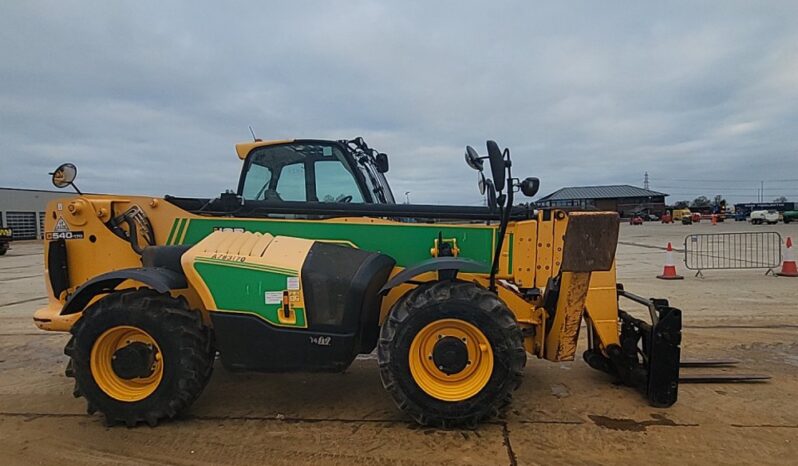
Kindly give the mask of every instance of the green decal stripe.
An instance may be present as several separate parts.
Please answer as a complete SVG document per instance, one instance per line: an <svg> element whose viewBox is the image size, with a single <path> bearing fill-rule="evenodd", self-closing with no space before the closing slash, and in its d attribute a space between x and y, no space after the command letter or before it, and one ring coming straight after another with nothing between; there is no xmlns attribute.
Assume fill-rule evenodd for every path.
<svg viewBox="0 0 798 466"><path fill-rule="evenodd" d="M331 240L350 241L362 249L386 254L394 258L400 267L407 267L431 258L429 251L440 232L446 238L456 238L461 256L482 263L485 268L479 272L489 273L497 231L496 226L474 225L425 224L342 223L282 220L219 218L193 218L187 229L183 244L194 244L210 234L216 227L242 228L248 231L318 240Z"/></svg>
<svg viewBox="0 0 798 466"><path fill-rule="evenodd" d="M187 218L181 218L179 224L178 229L174 238L173 239L173 243L171 244L179 244L178 242L180 239L182 235L185 226L187 222Z"/></svg>
<svg viewBox="0 0 798 466"><path fill-rule="evenodd" d="M193 266L209 290L214 299L218 311L232 311L253 314L276 326L305 328L307 325L305 309L301 308L294 308L297 322L290 324L280 322L278 313L281 312L282 304L265 304L265 293L270 291L281 292L286 289L286 280L285 275L241 267L231 266L234 262L226 262L222 264L201 262L197 261Z"/></svg>
<svg viewBox="0 0 798 466"><path fill-rule="evenodd" d="M172 227L169 234L165 244L167 245L171 244L177 225L179 222L178 218L173 221Z"/></svg>
<svg viewBox="0 0 798 466"><path fill-rule="evenodd" d="M260 264L255 264L249 263L204 257L197 257L195 262L200 262L225 266L243 268L248 269L276 273L283 275L298 276L298 271L291 269L283 268Z"/></svg>

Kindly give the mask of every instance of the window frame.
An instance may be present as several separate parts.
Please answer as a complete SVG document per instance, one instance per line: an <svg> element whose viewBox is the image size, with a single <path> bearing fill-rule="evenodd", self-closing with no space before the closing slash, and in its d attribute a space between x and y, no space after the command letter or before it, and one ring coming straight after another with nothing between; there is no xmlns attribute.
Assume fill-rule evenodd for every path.
<svg viewBox="0 0 798 466"><path fill-rule="evenodd" d="M282 146L310 145L329 146L339 150L343 155L343 160L339 162L346 164L345 168L354 178L355 183L363 199L363 203L375 203L373 193L371 193L364 175L358 167L355 161L346 147L335 141L304 139L283 143L260 146L251 150L245 159L241 172L238 185L237 194L243 198L244 187L247 175L253 162L253 156L259 152ZM320 161L331 163L327 158L317 157L306 157L304 162L305 178L305 194L306 200L297 202L319 202L316 190L316 179L315 164Z"/></svg>

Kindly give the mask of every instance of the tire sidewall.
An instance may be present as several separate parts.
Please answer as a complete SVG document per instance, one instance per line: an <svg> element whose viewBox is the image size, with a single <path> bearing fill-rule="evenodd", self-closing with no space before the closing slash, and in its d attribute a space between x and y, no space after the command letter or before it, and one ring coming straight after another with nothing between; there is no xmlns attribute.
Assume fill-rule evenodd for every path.
<svg viewBox="0 0 798 466"><path fill-rule="evenodd" d="M507 391L505 385L510 383L512 351L507 344L507 336L494 317L471 301L455 299L451 299L444 302L434 302L414 310L396 333L390 350L392 354L391 362L394 373L398 373L397 382L410 401L425 412L435 416L444 416L451 419L453 405L459 405L459 417L466 418L471 417L483 410L487 411L498 394ZM470 323L479 329L489 341L493 354L493 369L489 380L479 393L465 400L454 402L440 400L426 393L413 379L409 366L410 347L414 337L427 325L440 319L458 319Z"/></svg>
<svg viewBox="0 0 798 466"><path fill-rule="evenodd" d="M117 412L121 417L126 412L144 412L167 409L165 394L172 393L179 387L173 387L181 369L179 342L181 337L157 322L157 309L140 309L132 310L101 307L92 312L89 308L81 319L87 319L75 335L75 352L73 358L76 379L88 398L94 400L102 412ZM92 348L98 337L108 330L119 326L129 326L138 328L149 334L156 341L162 356L163 375L159 385L154 392L142 400L131 402L117 400L103 391L93 377L90 365ZM99 306L99 302L93 306Z"/></svg>

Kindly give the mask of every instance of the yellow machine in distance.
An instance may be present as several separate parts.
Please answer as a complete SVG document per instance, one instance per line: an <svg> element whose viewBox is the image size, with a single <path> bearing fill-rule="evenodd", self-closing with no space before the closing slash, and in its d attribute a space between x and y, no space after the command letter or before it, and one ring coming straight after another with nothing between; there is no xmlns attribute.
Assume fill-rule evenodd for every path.
<svg viewBox="0 0 798 466"><path fill-rule="evenodd" d="M573 361L582 324L586 323L588 346L583 358L591 365L642 391L654 406L670 406L677 397L681 313L663 300L644 300L617 288L614 265L619 223L616 212L569 212L514 204L514 193L536 194L538 180L513 178L509 151L488 140L486 157L467 147L466 163L479 172L487 207L396 204L384 174L388 171L388 158L358 138L350 141L303 140L250 142L236 146L244 165L237 191L212 198L82 195L50 203L45 222L48 305L35 313L35 324L45 330L70 331L68 375L76 379L75 394L86 398L90 412L101 411L109 423L157 423L186 409L208 383L216 354L227 369L238 371L344 371L357 355L376 351L382 383L402 410L422 425L473 425L504 410L521 381L528 354L552 361ZM651 324L618 309L618 297L628 297L649 309ZM55 185L73 185L77 170L67 164L53 173ZM487 161L492 177L482 174Z"/></svg>

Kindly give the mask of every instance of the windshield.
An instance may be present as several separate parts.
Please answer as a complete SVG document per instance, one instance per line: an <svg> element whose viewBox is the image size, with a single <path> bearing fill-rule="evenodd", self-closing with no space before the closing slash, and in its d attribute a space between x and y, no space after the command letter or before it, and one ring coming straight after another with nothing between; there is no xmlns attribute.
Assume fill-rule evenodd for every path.
<svg viewBox="0 0 798 466"><path fill-rule="evenodd" d="M332 143L293 143L273 146L266 146L254 150L249 156L240 193L245 200L330 202L346 202L363 203L365 197L349 162L339 146Z"/></svg>

